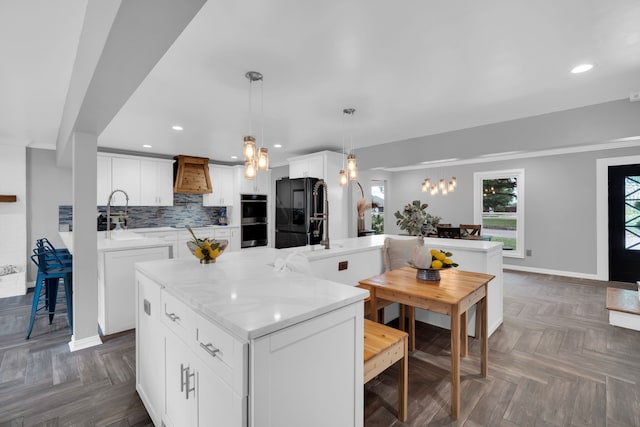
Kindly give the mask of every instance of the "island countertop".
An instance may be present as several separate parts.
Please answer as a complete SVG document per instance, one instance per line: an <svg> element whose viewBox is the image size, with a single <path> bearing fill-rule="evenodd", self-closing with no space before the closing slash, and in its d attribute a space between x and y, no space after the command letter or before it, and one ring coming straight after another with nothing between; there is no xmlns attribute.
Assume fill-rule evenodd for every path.
<svg viewBox="0 0 640 427"><path fill-rule="evenodd" d="M410 236L382 234L378 235L364 236L356 238L350 238L338 240L331 240L329 250L320 245L303 246L284 249L281 250L291 253L300 253L305 255L310 260L315 260L332 257L338 255L345 255L360 252L367 250L380 249L383 247L385 238L409 240L410 239L417 240L417 236ZM449 249L451 250L462 249L473 252L485 252L497 250L502 250L502 243L489 241L439 238L430 238L424 237L425 246L438 249Z"/></svg>
<svg viewBox="0 0 640 427"><path fill-rule="evenodd" d="M164 288L167 292L181 300L204 317L216 322L241 339L253 339L365 299L368 295L368 291L308 275L287 271L276 271L273 265L274 260L283 255L280 250L264 248L254 250L226 253L219 257L214 264L202 265L195 259L177 259L136 263L137 270Z"/></svg>
<svg viewBox="0 0 640 427"><path fill-rule="evenodd" d="M97 245L98 252L105 251L125 250L132 249L138 249L163 246L171 246L170 242L161 239L153 238L148 238L133 232L125 230L119 231L112 231L112 239L106 239L106 232L102 231L98 232ZM59 232L59 235L66 248L73 254L73 232Z"/></svg>

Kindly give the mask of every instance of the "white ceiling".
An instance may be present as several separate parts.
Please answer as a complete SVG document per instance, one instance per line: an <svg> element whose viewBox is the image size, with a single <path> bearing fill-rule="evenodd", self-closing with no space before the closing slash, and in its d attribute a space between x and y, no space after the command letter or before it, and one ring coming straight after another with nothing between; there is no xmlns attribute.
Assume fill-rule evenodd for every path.
<svg viewBox="0 0 640 427"><path fill-rule="evenodd" d="M249 84L244 72L255 69L263 74L264 144L270 148L272 164L281 164L290 156L327 149L341 150L343 136L351 134L356 148L626 98L640 90L640 2L636 0L486 0L481 2L428 0L326 0L318 3L277 0L209 0L101 135L99 146L144 152L143 144L150 144L152 153L202 156L228 162L233 154L241 156L242 137L249 131ZM54 147L87 2L55 0L2 0L0 6L0 142ZM260 146L260 83L254 85L254 129ZM593 71L572 76L568 70L582 62L594 63ZM342 109L356 107L354 116L345 120ZM182 133L170 129L175 123L184 126ZM283 144L282 150L271 147L275 143ZM413 163L430 159L408 159Z"/></svg>

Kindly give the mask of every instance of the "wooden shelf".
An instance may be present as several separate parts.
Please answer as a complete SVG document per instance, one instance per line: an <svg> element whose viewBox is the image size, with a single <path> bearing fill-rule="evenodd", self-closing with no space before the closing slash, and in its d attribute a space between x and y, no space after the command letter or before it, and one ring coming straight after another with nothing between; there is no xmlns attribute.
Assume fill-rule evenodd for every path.
<svg viewBox="0 0 640 427"><path fill-rule="evenodd" d="M17 200L17 196L15 195L0 195L0 202L5 202L9 203L16 202Z"/></svg>

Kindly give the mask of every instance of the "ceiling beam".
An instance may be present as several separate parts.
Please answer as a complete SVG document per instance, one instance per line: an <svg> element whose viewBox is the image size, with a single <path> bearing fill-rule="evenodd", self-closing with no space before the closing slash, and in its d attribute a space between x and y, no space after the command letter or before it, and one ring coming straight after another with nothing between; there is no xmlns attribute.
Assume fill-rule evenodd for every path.
<svg viewBox="0 0 640 427"><path fill-rule="evenodd" d="M207 0L138 0L134 1L103 0L88 2L75 60L56 144L58 165L71 166L70 138L77 131L99 136L113 118L202 7Z"/></svg>

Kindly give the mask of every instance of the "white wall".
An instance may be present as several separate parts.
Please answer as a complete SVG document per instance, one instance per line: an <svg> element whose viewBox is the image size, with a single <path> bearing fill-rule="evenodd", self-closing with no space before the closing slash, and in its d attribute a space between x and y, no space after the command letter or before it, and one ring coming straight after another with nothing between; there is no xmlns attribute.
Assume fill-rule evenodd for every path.
<svg viewBox="0 0 640 427"><path fill-rule="evenodd" d="M509 160L416 171L397 172L392 175L387 201L388 215L401 209L407 202L418 199L429 204L427 211L433 215L441 216L444 223L473 223L473 172L521 168L525 171L526 191L525 222L525 249L532 249L532 255L521 259L504 257L504 266L528 270L554 273L595 279L597 270L596 213L596 160L600 158L640 155L640 147L628 148ZM458 184L456 191L445 196L431 196L420 191L420 183L426 177L435 177L436 170L445 177L456 175ZM387 233L400 233L393 220L391 224L384 223Z"/></svg>
<svg viewBox="0 0 640 427"><path fill-rule="evenodd" d="M27 245L29 252L34 246L37 239L44 237L48 238L55 247L64 247L58 235L58 205L72 205L72 184L71 180L72 174L71 168L56 166L56 152L51 150L27 148L26 154L27 162L27 173L26 177L28 198L27 221L29 225L27 235ZM29 265L27 280L31 282L35 280L36 269L34 265Z"/></svg>
<svg viewBox="0 0 640 427"><path fill-rule="evenodd" d="M26 289L24 272L27 264L27 224L26 213L27 209L26 184L26 161L25 148L20 146L0 145L0 195L17 195L17 203L0 203L0 267L6 265L15 265L21 272L0 277L0 297L5 297L24 294Z"/></svg>

